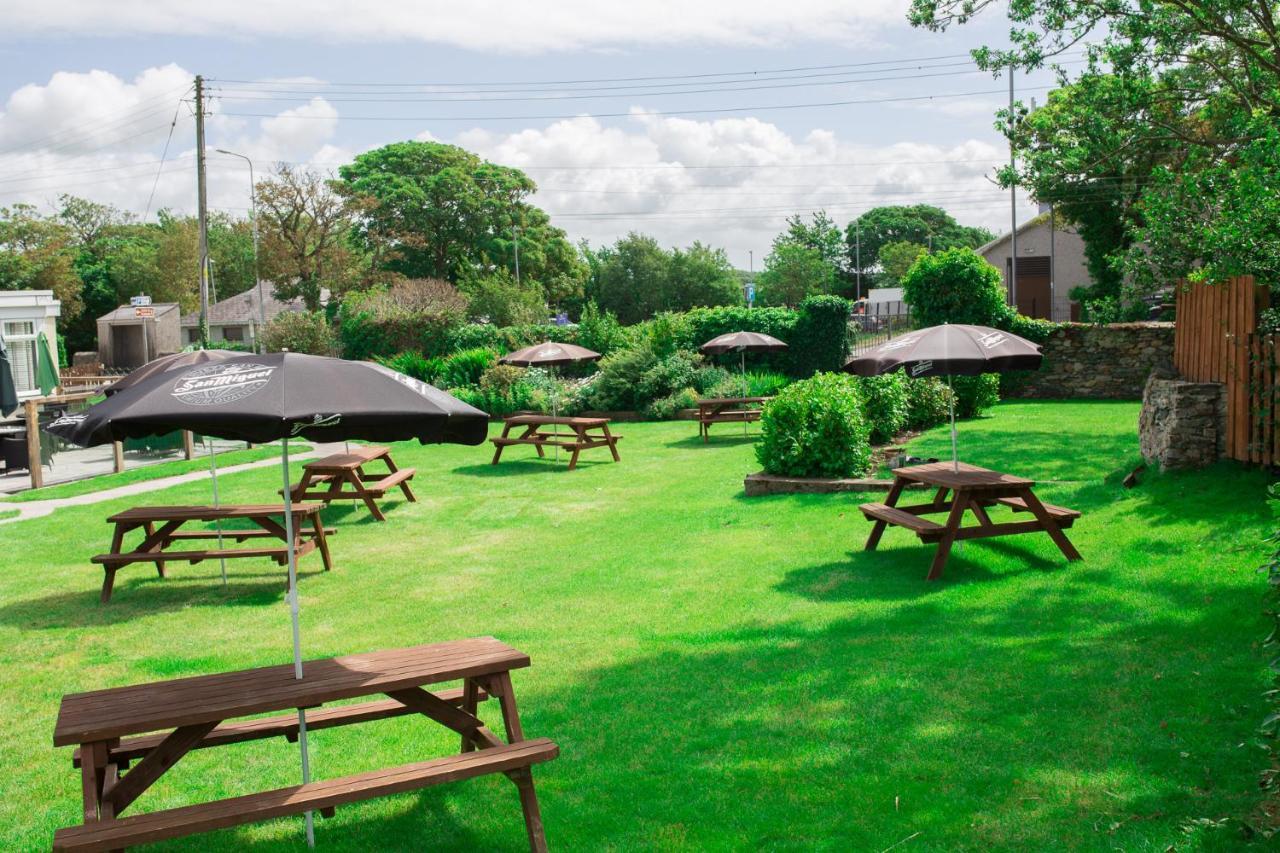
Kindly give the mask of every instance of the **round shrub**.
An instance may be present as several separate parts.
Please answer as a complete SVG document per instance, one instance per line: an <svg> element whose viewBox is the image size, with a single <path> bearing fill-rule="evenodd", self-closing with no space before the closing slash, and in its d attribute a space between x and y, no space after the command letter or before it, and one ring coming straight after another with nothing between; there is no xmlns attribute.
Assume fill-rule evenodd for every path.
<svg viewBox="0 0 1280 853"><path fill-rule="evenodd" d="M820 373L809 379L786 386L764 409L761 420L762 437L756 448L756 456L766 472L777 475L808 477L849 477L865 473L870 462L869 428L863 415L858 385L854 377L832 373Z"/></svg>
<svg viewBox="0 0 1280 853"><path fill-rule="evenodd" d="M340 345L323 312L284 312L272 319L263 330L264 343L269 352L289 351L315 355L334 356Z"/></svg>
<svg viewBox="0 0 1280 853"><path fill-rule="evenodd" d="M885 374L859 378L863 413L870 430L870 441L876 445L888 443L905 428L908 416L908 405L907 380L901 370Z"/></svg>
<svg viewBox="0 0 1280 853"><path fill-rule="evenodd" d="M999 375L990 373L977 375L951 377L956 399L956 413L959 418L975 418L999 402Z"/></svg>
<svg viewBox="0 0 1280 853"><path fill-rule="evenodd" d="M934 377L906 380L907 400L907 428L915 430L924 430L949 420L951 392L944 380Z"/></svg>
<svg viewBox="0 0 1280 853"><path fill-rule="evenodd" d="M911 306L913 317L920 326L932 326L947 323L961 323L1004 328L1013 317L1013 309L1007 305L1003 280L999 271L973 250L965 248L954 248L935 253L923 255L914 263L903 278L904 298Z"/></svg>
<svg viewBox="0 0 1280 853"><path fill-rule="evenodd" d="M696 391L692 388L683 388L667 396L654 400L645 410L646 417L655 420L670 420L675 418L680 410L695 408L697 404L698 396Z"/></svg>

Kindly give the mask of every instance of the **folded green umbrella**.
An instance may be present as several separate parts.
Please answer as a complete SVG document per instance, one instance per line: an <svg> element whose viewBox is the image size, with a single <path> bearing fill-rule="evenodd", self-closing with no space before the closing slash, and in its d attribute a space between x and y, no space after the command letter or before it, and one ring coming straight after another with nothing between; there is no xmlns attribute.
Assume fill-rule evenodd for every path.
<svg viewBox="0 0 1280 853"><path fill-rule="evenodd" d="M37 339L37 383L43 396L49 396L60 384L60 380L55 359L52 354L47 336L44 332L40 332Z"/></svg>

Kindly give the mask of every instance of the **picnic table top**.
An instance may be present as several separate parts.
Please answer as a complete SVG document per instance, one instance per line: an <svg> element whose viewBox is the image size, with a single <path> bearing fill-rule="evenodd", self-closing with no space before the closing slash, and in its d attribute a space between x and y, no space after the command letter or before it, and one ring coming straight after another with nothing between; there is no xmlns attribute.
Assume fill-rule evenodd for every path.
<svg viewBox="0 0 1280 853"><path fill-rule="evenodd" d="M1035 481L960 462L957 466L951 462L940 462L894 469L893 474L897 477L916 482L954 489L1000 489L1012 487L1027 487L1035 485Z"/></svg>
<svg viewBox="0 0 1280 853"><path fill-rule="evenodd" d="M379 458L389 455L391 449L386 446L361 446L342 453L338 453L307 461L304 465L304 469L312 470L329 469L354 469Z"/></svg>
<svg viewBox="0 0 1280 853"><path fill-rule="evenodd" d="M706 398L700 399L696 402L700 407L704 406L740 403L748 403L767 402L774 398L767 396L746 396L744 397L734 397Z"/></svg>
<svg viewBox="0 0 1280 853"><path fill-rule="evenodd" d="M522 414L510 416L504 419L506 424L517 425L548 425L597 426L609 423L611 419L600 417L572 417L560 416L556 417L539 414Z"/></svg>
<svg viewBox="0 0 1280 853"><path fill-rule="evenodd" d="M147 506L134 507L110 516L106 521L113 522L126 521L189 520L209 521L231 518L245 518L284 514L283 504L256 504L252 505L223 505L215 507L211 505ZM294 513L306 515L320 512L324 507L318 503L296 503L291 506Z"/></svg>
<svg viewBox="0 0 1280 853"><path fill-rule="evenodd" d="M304 679L296 679L291 664L141 684L67 695L62 700L54 733L54 746L73 745L268 712L276 712L479 675L494 674L530 665L528 656L490 636L304 662Z"/></svg>

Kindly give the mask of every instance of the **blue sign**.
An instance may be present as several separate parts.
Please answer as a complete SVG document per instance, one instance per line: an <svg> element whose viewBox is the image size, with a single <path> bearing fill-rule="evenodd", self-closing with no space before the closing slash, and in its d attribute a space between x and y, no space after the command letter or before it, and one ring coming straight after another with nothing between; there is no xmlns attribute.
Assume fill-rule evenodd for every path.
<svg viewBox="0 0 1280 853"><path fill-rule="evenodd" d="M558 326L564 326L569 324L570 322L567 312L561 312L555 315L555 324Z"/></svg>
<svg viewBox="0 0 1280 853"><path fill-rule="evenodd" d="M745 298L749 305L754 304L756 293L755 283L749 281L744 287Z"/></svg>

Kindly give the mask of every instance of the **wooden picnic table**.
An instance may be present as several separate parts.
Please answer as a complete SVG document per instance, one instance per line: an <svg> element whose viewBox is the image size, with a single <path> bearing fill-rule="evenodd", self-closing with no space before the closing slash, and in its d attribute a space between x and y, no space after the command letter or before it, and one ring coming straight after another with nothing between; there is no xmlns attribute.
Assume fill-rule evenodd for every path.
<svg viewBox="0 0 1280 853"><path fill-rule="evenodd" d="M1033 492L1035 481L963 463L937 462L895 469L893 483L884 503L866 503L860 507L865 517L875 523L864 548L874 551L887 525L901 526L916 533L923 542L937 542L937 548L928 576L929 580L940 579L954 541L1041 532L1046 532L1069 561L1082 560L1081 556L1062 531L1082 515L1076 510L1042 503ZM913 483L938 488L933 499L927 503L898 507L897 502L904 489ZM1007 507L1016 513L1031 513L1033 520L994 523L987 510L996 505ZM971 511L978 521L977 526L962 526L966 511ZM944 512L948 516L942 525L923 516Z"/></svg>
<svg viewBox="0 0 1280 853"><path fill-rule="evenodd" d="M699 429L705 443L709 441L709 428L713 423L745 423L759 421L762 413L760 405L769 401L773 397L761 396L706 398L697 400Z"/></svg>
<svg viewBox="0 0 1280 853"><path fill-rule="evenodd" d="M111 597L116 572L124 566L136 563L153 563L160 577L165 577L166 562L183 561L195 564L208 559L266 557L286 566L288 537L283 521L284 507L278 504L262 505L184 506L150 506L136 507L110 516L107 521L115 525L110 551L93 557L92 562L103 565L105 575L100 599L105 604ZM335 532L332 528L325 528L320 518L321 505L300 503L292 506L295 553L299 558L318 548L321 553L325 572L332 568L327 536ZM183 525L193 522L221 522L244 518L257 525L257 529L182 530ZM207 549L167 550L172 543L196 540L217 540L220 535L224 547ZM229 539L237 544L260 538L277 539L283 544L242 548L225 547ZM145 534L140 543L131 549L124 549L124 536L140 528Z"/></svg>
<svg viewBox="0 0 1280 853"><path fill-rule="evenodd" d="M385 521L385 516L376 501L382 498L388 490L398 487L409 502L417 501L408 483L416 473L414 468L399 469L392 459L389 448L385 446L357 446L345 452L305 462L301 480L293 486L292 497L295 501L317 500L326 505L335 500L362 500L376 520ZM386 473L365 471L365 466L380 460L387 469Z"/></svg>
<svg viewBox="0 0 1280 853"><path fill-rule="evenodd" d="M336 806L492 773L505 773L518 788L531 850L547 849L530 767L558 756L558 746L546 738L524 738L509 671L530 665L528 656L489 636L458 641L305 662L303 679L296 679L292 664L136 685L68 695L62 699L53 737L54 747L78 746L72 760L80 775L84 823L55 831L54 851L106 851L314 810L331 817ZM308 731L420 714L461 735L460 754L219 800L122 817L122 813L190 751L276 737L296 740L299 728L296 709L307 709ZM475 715L478 702L497 696L508 740L504 742ZM428 690L424 688L462 678L461 688ZM323 707L336 701L379 696L364 702ZM240 720L234 718L287 711L294 713Z"/></svg>
<svg viewBox="0 0 1280 853"><path fill-rule="evenodd" d="M540 458L545 458L544 447L548 445L564 448L572 451L568 470L575 468L581 451L599 447L608 447L615 462L621 461L616 444L623 437L611 434L609 428L610 418L572 417L556 417L534 414L524 414L506 417L502 436L490 439L496 448L492 461L493 466L498 464L504 447L514 445L534 445ZM524 426L524 431L516 437L510 437L511 429ZM569 426L569 432L547 431L547 427L557 428L561 426Z"/></svg>

